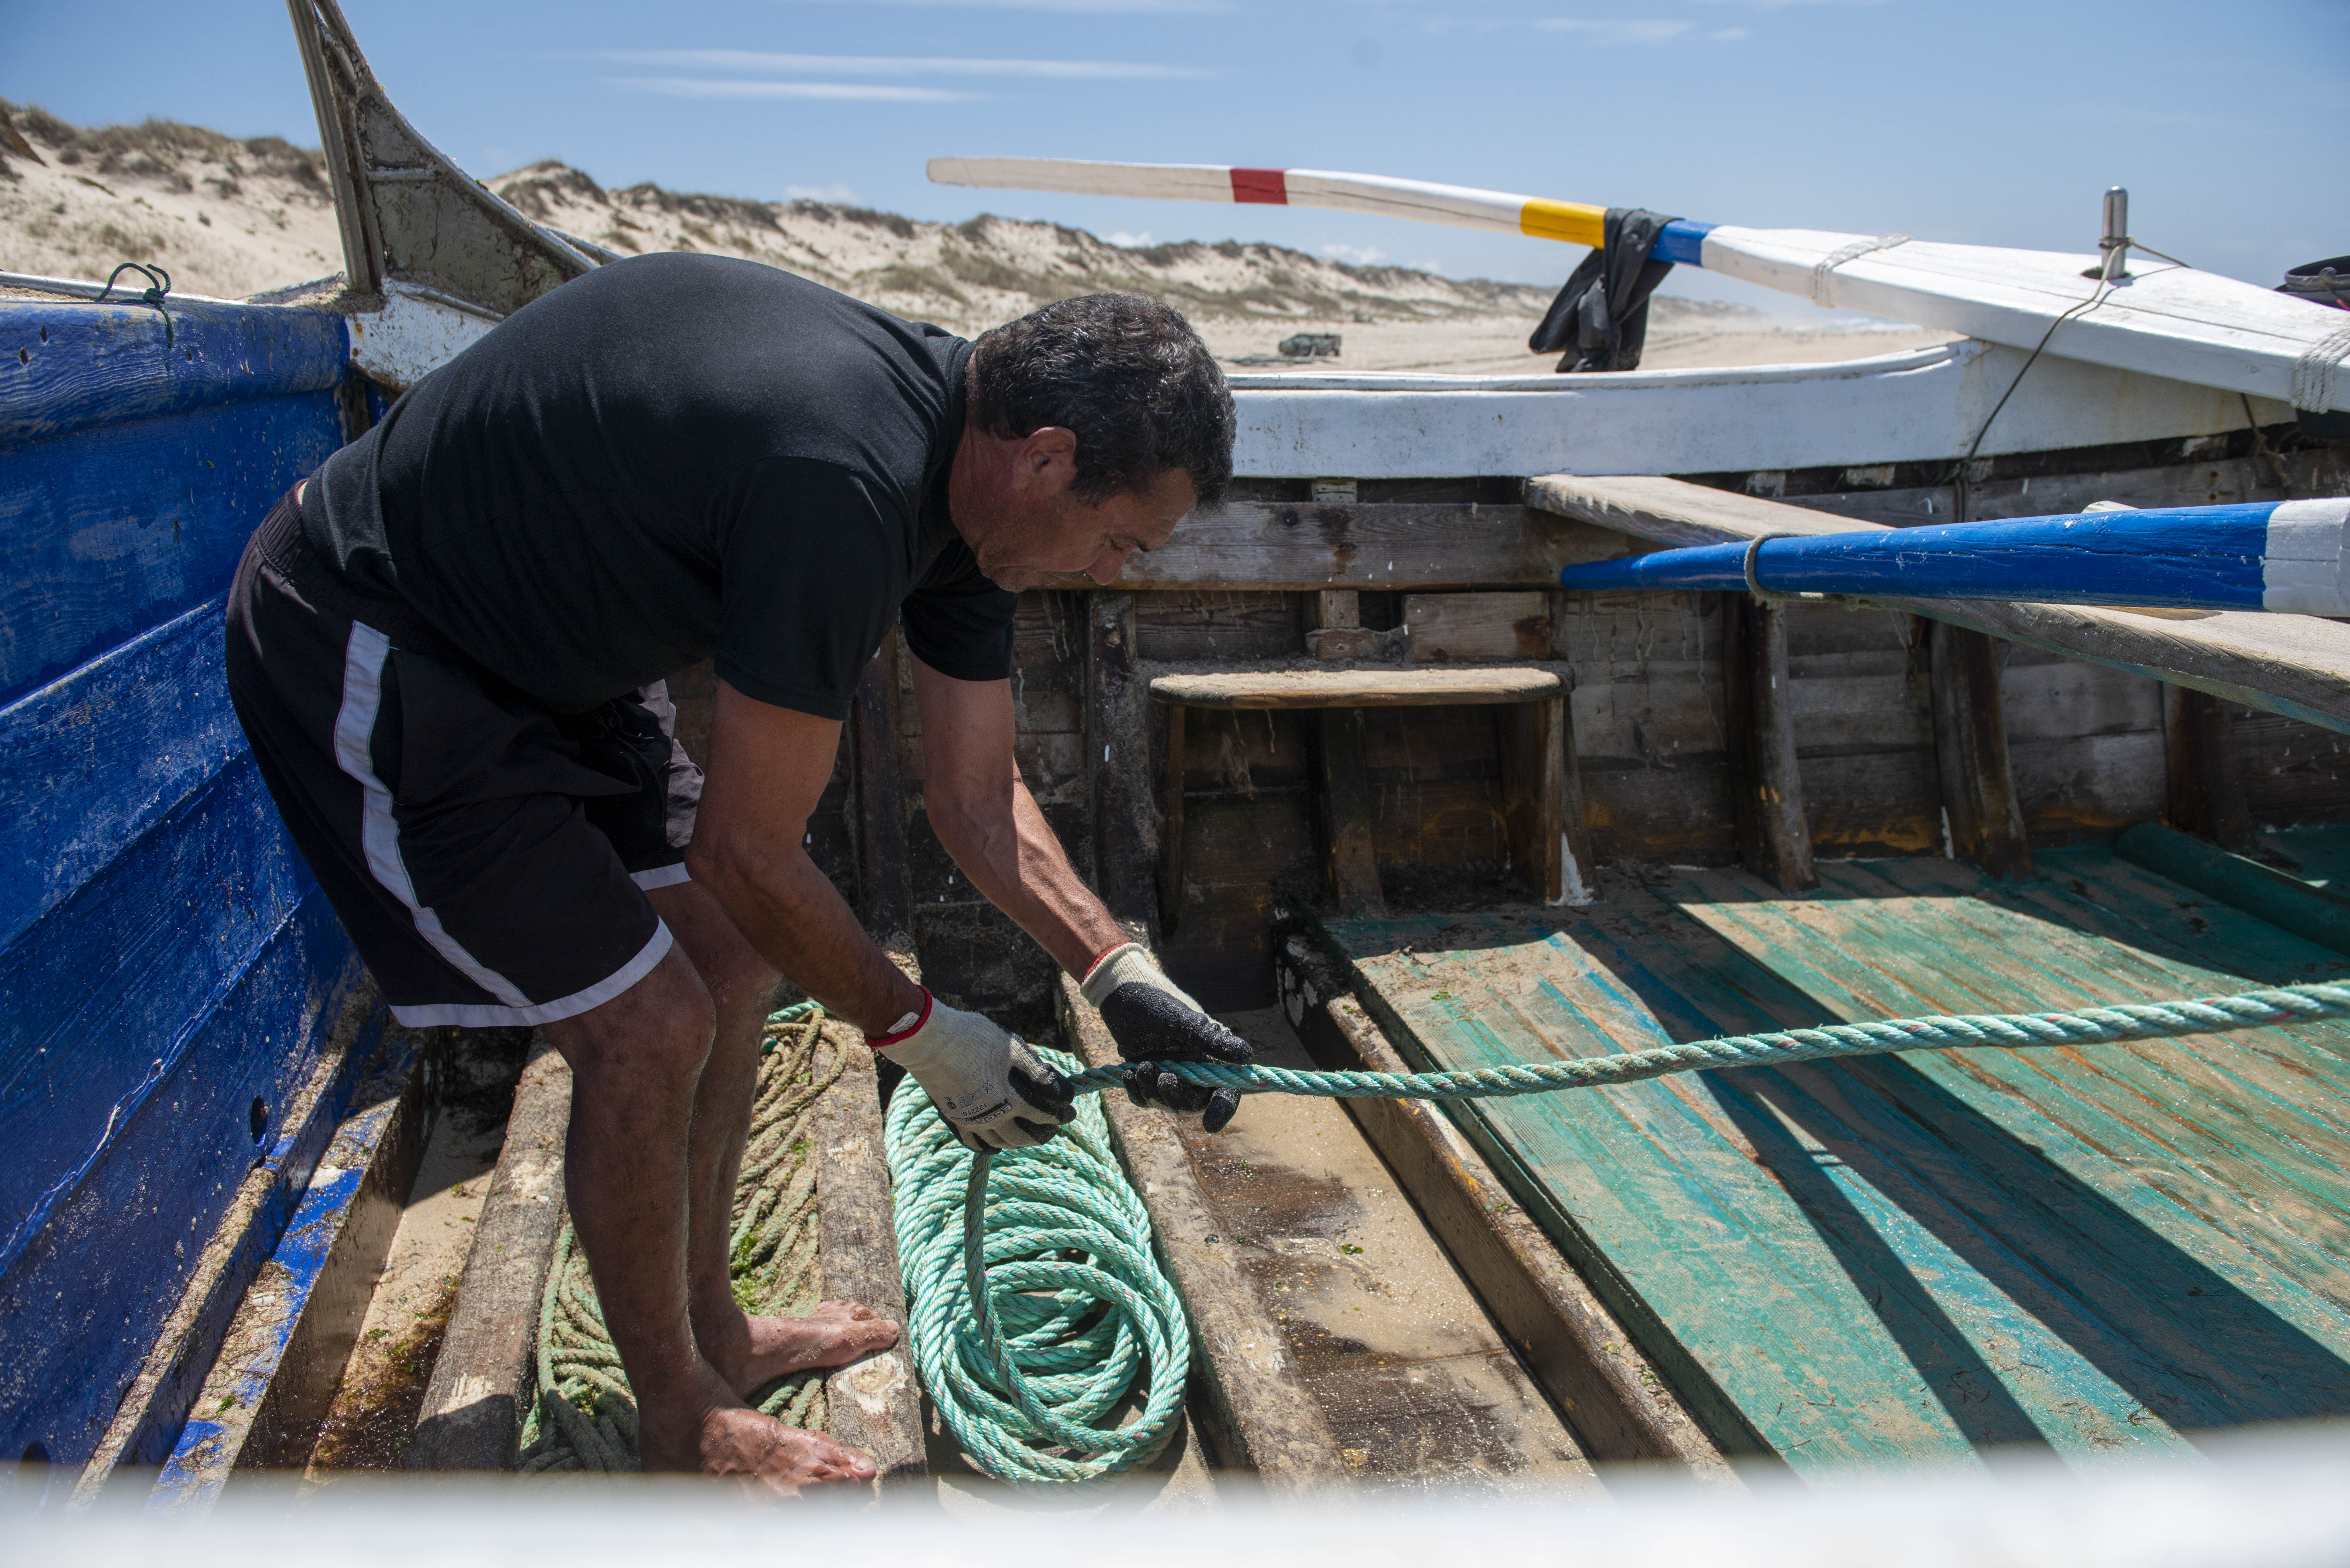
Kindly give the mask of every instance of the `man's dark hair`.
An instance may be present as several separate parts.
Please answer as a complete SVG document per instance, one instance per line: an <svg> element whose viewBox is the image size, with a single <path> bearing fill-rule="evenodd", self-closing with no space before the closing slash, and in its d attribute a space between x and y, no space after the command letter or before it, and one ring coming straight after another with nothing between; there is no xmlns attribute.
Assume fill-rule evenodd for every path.
<svg viewBox="0 0 2350 1568"><path fill-rule="evenodd" d="M1235 418L1231 396L1215 358L1180 315L1166 306L1125 294L1097 294L1054 303L983 334L975 343L972 400L977 424L998 437L1024 437L1046 425L1067 428L1076 434L1075 496L1089 504L1147 488L1170 469L1187 472L1201 506L1218 503L1231 477Z"/></svg>

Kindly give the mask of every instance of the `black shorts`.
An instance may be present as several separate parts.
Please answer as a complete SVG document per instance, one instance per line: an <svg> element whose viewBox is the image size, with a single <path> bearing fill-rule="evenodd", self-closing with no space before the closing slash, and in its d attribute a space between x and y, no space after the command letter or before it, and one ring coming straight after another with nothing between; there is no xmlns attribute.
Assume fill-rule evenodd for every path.
<svg viewBox="0 0 2350 1568"><path fill-rule="evenodd" d="M702 778L673 738L674 711L660 682L579 715L554 713L473 666L400 604L357 594L304 543L291 494L271 512L242 557L227 603L227 675L235 711L288 829L403 1025L536 1025L574 1016L623 992L659 963L673 940L645 890L681 882Z"/></svg>

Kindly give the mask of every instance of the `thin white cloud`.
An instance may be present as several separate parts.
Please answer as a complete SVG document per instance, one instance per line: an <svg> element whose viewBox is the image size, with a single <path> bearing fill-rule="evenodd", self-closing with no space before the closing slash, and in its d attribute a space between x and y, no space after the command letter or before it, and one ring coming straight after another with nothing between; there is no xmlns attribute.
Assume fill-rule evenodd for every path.
<svg viewBox="0 0 2350 1568"><path fill-rule="evenodd" d="M672 78L608 78L611 84L633 91L679 98L721 99L783 99L930 103L975 99L979 95L923 87L860 83L731 80Z"/></svg>
<svg viewBox="0 0 2350 1568"><path fill-rule="evenodd" d="M1331 243L1320 246L1322 254L1346 263L1359 266L1377 265L1386 260L1386 253L1376 246L1358 246L1339 243Z"/></svg>
<svg viewBox="0 0 2350 1568"><path fill-rule="evenodd" d="M1066 79L1194 78L1211 74L1192 67L1140 62L956 57L819 56L726 49L686 49L641 51L604 51L600 57L618 63L754 73L880 77L932 76L1003 77Z"/></svg>
<svg viewBox="0 0 2350 1568"><path fill-rule="evenodd" d="M1155 243L1151 232L1146 231L1137 234L1119 231L1102 236L1109 244L1123 248L1147 248Z"/></svg>
<svg viewBox="0 0 2350 1568"><path fill-rule="evenodd" d="M1652 18L1600 18L1560 16L1506 18L1438 16L1428 18L1423 26L1432 35L1464 32L1479 37L1499 31L1523 30L1569 36L1595 47L1653 47L1681 42L1734 42L1752 36L1746 28L1707 30L1688 20ZM1771 0L1752 0L1766 5Z"/></svg>
<svg viewBox="0 0 2350 1568"><path fill-rule="evenodd" d="M853 4L1041 11L1066 14L1140 16L1146 15L1191 16L1229 13L1235 8L1230 0L808 0L812 3Z"/></svg>
<svg viewBox="0 0 2350 1568"><path fill-rule="evenodd" d="M787 199L809 201L835 204L856 204L858 200L857 192L844 182L821 186L786 185L784 192Z"/></svg>
<svg viewBox="0 0 2350 1568"><path fill-rule="evenodd" d="M1530 19L1526 25L1536 31L1574 36L1600 46L1650 46L1667 43L1692 33L1695 25L1681 19L1614 19L1545 17Z"/></svg>

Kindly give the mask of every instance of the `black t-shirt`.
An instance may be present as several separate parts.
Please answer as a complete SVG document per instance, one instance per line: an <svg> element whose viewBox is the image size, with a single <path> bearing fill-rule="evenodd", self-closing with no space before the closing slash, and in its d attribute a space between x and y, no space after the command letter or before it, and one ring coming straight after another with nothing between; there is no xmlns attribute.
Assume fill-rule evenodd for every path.
<svg viewBox="0 0 2350 1568"><path fill-rule="evenodd" d="M910 323L793 275L743 260L671 253L603 266L532 303L402 396L373 431L330 457L304 496L303 532L358 588L399 598L477 664L553 710L579 711L714 655L718 675L751 698L828 718L843 718L860 673L901 610L909 648L947 676L980 681L1009 675L1014 596L984 578L946 511L946 470L962 429L967 341Z"/></svg>

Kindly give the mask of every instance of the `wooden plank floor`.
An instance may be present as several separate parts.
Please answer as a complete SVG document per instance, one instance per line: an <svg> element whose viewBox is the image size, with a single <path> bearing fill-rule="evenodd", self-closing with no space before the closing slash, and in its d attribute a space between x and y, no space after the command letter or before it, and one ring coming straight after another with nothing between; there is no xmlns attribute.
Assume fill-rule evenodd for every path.
<svg viewBox="0 0 2350 1568"><path fill-rule="evenodd" d="M1841 1064L1694 1075L1617 1088L1472 1104L1462 1123L1723 1440L1808 1469L1958 1458L2010 1444L2050 1448L2075 1459L2177 1448L2199 1432L2254 1422L2350 1415L2350 1026L2333 1024L2083 1049L1919 1053ZM1819 892L1790 899L1741 872L1678 869L1610 884L1590 909L1332 922L1328 940L1357 964L1364 1000L1405 1054L1451 1067L1595 1054L1773 1027L1939 1012L2004 1012L2209 993L2334 975L2350 961L2091 848L2043 854L2040 878L2004 885L1939 858L1822 863Z"/></svg>

